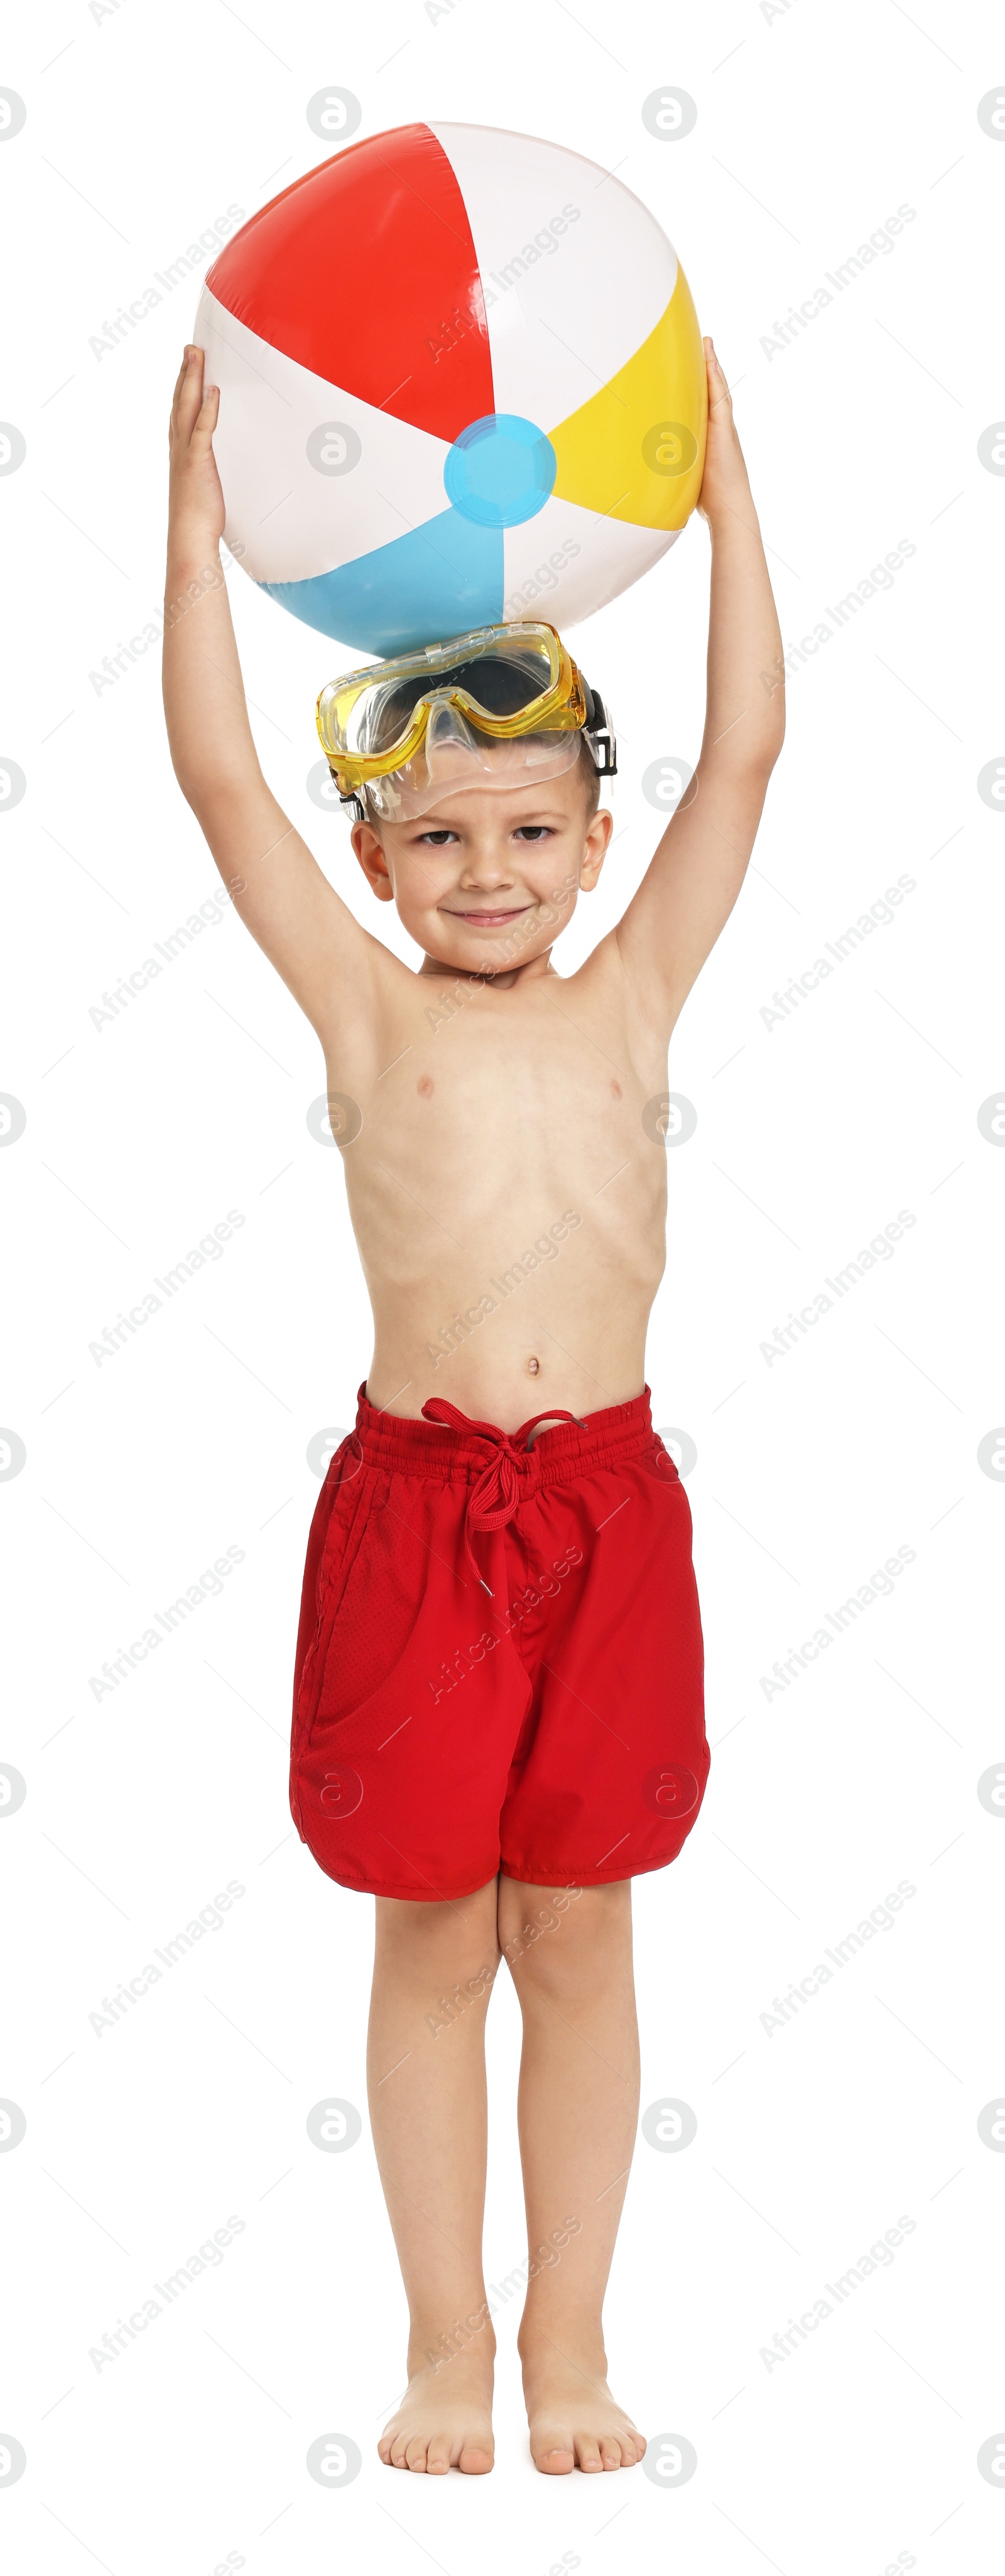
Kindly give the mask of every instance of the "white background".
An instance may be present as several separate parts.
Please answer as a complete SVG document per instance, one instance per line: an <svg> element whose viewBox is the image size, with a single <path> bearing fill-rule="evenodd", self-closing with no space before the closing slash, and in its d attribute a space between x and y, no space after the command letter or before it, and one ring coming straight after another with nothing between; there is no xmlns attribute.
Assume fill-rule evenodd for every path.
<svg viewBox="0 0 1005 2576"><path fill-rule="evenodd" d="M1 75L29 112L0 155L8 293L0 409L28 444L0 493L8 582L2 751L26 773L25 797L0 817L7 958L1 1086L25 1105L26 1132L2 1157L11 1295L0 1412L28 1453L1 1491L11 1668L0 1750L28 1787L3 1819L7 1990L0 2091L27 2115L24 2143L0 2157L8 2294L0 2420L28 2457L0 2504L18 2569L205 2576L231 2553L258 2576L342 2566L546 2571L566 2551L594 2576L664 2564L730 2576L1000 2567L1005 2495L977 2469L978 2446L1005 2428L995 2261L1005 2165L976 2127L1004 2078L998 1821L976 1784L1005 1754L993 1600L1005 1493L976 1450L1002 1419L998 1205L1005 1165L976 1115L1001 1082L1002 821L975 786L1004 743L993 678L1004 483L978 461L977 440L1003 407L996 224L1005 153L976 115L1004 68L990 10L720 0L673 11L545 0L358 8L40 0L12 13ZM313 1032L232 916L99 1031L88 1011L214 888L214 870L168 767L155 651L98 695L88 674L156 612L162 589L168 397L199 293L193 277L100 361L88 341L233 200L249 213L323 156L304 105L330 81L359 96L363 135L429 114L541 132L618 171L671 233L731 380L788 647L906 536L916 555L790 682L788 734L743 898L675 1033L669 1080L697 1106L696 1136L671 1158L670 1252L647 1363L657 1422L687 1428L714 1763L704 1814L679 1863L635 1895L644 2104L679 2096L699 2122L686 2152L637 2151L606 2316L612 2383L648 2434L683 2433L698 2455L687 2484L535 2476L519 2400L515 2296L499 2308L498 2468L490 2481L388 2476L374 2444L401 2383L406 2317L366 2125L363 2059L373 1912L313 1867L286 1810L287 1707L317 1429L351 1422L370 1326L336 1159L307 1133L324 1072ZM619 720L618 838L600 893L567 934L568 964L617 916L661 828L639 783L650 761L695 753L701 733L708 546L696 521L660 567L578 639ZM360 913L339 823L309 803L314 697L334 654L230 574L256 736L273 787ZM513 2110L518 2014L502 1979L489 2018L492 2122L485 2275L499 2280L524 2252ZM99 1702L88 1678L228 1546L245 1550L223 1594ZM233 1206L246 1218L224 1252L99 1369L87 1345ZM246 2225L224 2257L99 2373L88 2350L234 2212ZM100 2037L88 2017L231 1878L246 1890L223 1923ZM773 1366L759 1345L905 1207L914 1229ZM915 1559L817 1663L768 1699L760 1679L900 1547ZM903 872L915 886L894 917L772 1028L760 1011ZM778 2031L760 2017L902 1879L916 1890L895 1920ZM780 354L760 339L905 201L916 221ZM905 2213L914 2234L772 2369L762 2350ZM341 2156L315 2150L304 2121L328 2087L363 2110L362 2140ZM307 2444L332 2431L358 2443L361 2474L333 2493L306 2474ZM666 82L695 98L698 123L679 143L648 134L641 103ZM332 292L366 298L362 244Z"/></svg>

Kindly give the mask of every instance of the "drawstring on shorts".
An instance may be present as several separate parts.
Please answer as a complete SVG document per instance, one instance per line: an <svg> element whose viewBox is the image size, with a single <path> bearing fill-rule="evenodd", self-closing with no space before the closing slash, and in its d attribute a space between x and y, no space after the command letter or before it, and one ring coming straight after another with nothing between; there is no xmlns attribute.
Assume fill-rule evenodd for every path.
<svg viewBox="0 0 1005 2576"><path fill-rule="evenodd" d="M505 1434L495 1425L470 1418L444 1399L432 1399L422 1406L422 1418L455 1429L478 1434L492 1443L492 1453L471 1489L465 1514L465 1542L468 1558L479 1585L493 1598L492 1589L480 1572L472 1544L472 1532L478 1530L495 1531L507 1524L516 1513L522 1492L518 1461L528 1457L527 1437L542 1421L575 1423L579 1418L557 1407L543 1411L522 1424L514 1435Z"/></svg>

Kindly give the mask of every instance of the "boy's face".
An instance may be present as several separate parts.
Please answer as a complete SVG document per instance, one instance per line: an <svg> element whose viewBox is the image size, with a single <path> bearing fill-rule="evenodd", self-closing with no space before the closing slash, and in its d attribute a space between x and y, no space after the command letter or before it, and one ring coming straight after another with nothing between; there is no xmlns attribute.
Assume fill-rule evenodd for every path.
<svg viewBox="0 0 1005 2576"><path fill-rule="evenodd" d="M460 972L512 975L539 960L543 972L548 949L572 915L579 890L591 891L597 882L612 829L610 813L587 815L584 782L578 765L543 783L510 790L474 787L447 796L434 809L409 822L353 825L351 843L377 898L394 903L405 928L425 953L427 967L444 966Z"/></svg>

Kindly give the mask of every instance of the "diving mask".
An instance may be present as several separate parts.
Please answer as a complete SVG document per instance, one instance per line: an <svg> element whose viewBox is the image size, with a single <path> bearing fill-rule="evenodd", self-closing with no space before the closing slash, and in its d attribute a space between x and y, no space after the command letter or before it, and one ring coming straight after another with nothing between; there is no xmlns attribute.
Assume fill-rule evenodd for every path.
<svg viewBox="0 0 1005 2576"><path fill-rule="evenodd" d="M320 692L316 727L343 804L359 819L408 821L430 810L447 795L472 786L506 789L542 783L576 764L582 734L602 775L616 774L616 745L604 703L585 681L554 628L543 620L483 627L439 645L413 651L347 674Z"/></svg>

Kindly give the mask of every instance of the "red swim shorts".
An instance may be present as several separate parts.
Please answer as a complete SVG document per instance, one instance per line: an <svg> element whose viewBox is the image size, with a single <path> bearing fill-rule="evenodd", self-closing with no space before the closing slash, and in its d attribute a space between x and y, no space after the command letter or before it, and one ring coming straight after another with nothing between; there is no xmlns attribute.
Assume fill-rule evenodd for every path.
<svg viewBox="0 0 1005 2576"><path fill-rule="evenodd" d="M692 1516L676 1467L651 1424L649 1394L528 1437L541 1415L510 1436L435 1400L418 1421L378 1412L360 1389L358 1424L332 1458L310 1530L296 1658L290 1792L294 1823L323 1870L343 1885L394 1898L456 1901L498 1874L542 1886L601 1885L663 1867L676 1857L699 1811L710 1763L703 1718L703 1643L691 1552Z"/></svg>

